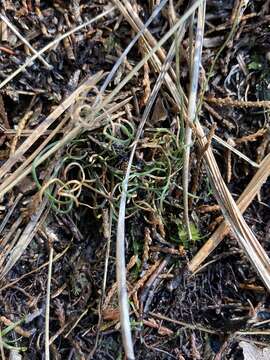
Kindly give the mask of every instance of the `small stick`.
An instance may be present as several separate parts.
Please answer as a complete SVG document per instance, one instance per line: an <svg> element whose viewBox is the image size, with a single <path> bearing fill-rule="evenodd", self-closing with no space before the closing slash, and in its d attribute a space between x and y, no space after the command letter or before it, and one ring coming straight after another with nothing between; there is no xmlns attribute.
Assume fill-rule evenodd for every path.
<svg viewBox="0 0 270 360"><path fill-rule="evenodd" d="M168 255L159 265L155 272L151 275L147 282L145 287L141 295L140 300L141 305L142 309L142 313L147 313L152 299L154 295L154 291L159 281L158 277L162 272L164 269L168 264L170 260L170 255Z"/></svg>
<svg viewBox="0 0 270 360"><path fill-rule="evenodd" d="M48 277L47 287L46 306L46 312L45 331L45 359L48 360L50 359L50 355L49 348L50 344L49 331L49 326L50 306L50 296L51 280L52 272L53 252L53 248L51 245L50 250L49 258Z"/></svg>
<svg viewBox="0 0 270 360"><path fill-rule="evenodd" d="M120 202L117 229L116 252L116 268L118 288L118 293L120 312L120 319L122 334L122 340L127 358L131 359L135 359L131 334L131 328L129 318L129 312L126 280L125 265L125 211L128 185L131 168L137 144L141 135L144 126L152 106L155 100L164 77L169 67L171 60L171 56L168 56L160 73L147 104L138 127L134 143L132 145L131 152L125 176L122 185L122 190ZM198 0L195 5L189 9L166 35L151 50L134 68L129 74L107 98L107 102L109 102L109 98L114 96L127 81L132 77L132 73L140 68L162 44L163 40L165 43L167 35L168 37L182 25L192 10L194 11L199 2ZM125 1L125 5L130 5L129 2Z"/></svg>
<svg viewBox="0 0 270 360"><path fill-rule="evenodd" d="M214 123L207 136L207 142L205 146L200 152L197 159L197 165L195 171L194 180L192 185L191 192L192 194L196 194L200 176L201 167L203 156L206 150L207 150L210 145L216 129L216 124ZM190 207L192 204L192 198L190 198L189 205Z"/></svg>
<svg viewBox="0 0 270 360"><path fill-rule="evenodd" d="M6 52L7 54L11 55L15 55L15 52L12 50L4 46L0 46L0 51Z"/></svg>
<svg viewBox="0 0 270 360"><path fill-rule="evenodd" d="M265 182L270 174L270 154L268 154L261 163L260 167L238 200L237 204L241 213L245 211L259 191L264 182ZM213 251L221 242L224 238L230 231L229 227L224 220L214 233L196 254L188 265L188 268L191 273L194 273L199 267L202 263Z"/></svg>
<svg viewBox="0 0 270 360"><path fill-rule="evenodd" d="M240 138L234 139L234 142L237 144L239 144L251 141L256 141L258 137L262 137L263 136L267 133L268 129L267 128L264 128L260 129L256 132L252 134L244 136Z"/></svg>
<svg viewBox="0 0 270 360"><path fill-rule="evenodd" d="M103 319L102 312L105 298L107 281L109 262L110 253L111 247L111 239L112 217L112 207L110 210L110 214L107 208L103 209L102 213L103 219L103 235L104 239L106 242L106 254L104 268L104 274L103 278L102 291L99 302L98 309L98 316L99 316L97 328L97 332L94 346L89 355L87 359L93 359L93 357L97 349L100 337L100 332L103 321Z"/></svg>
<svg viewBox="0 0 270 360"><path fill-rule="evenodd" d="M173 319L163 315L159 313L149 312L149 315L157 319L163 320L169 322L179 325L184 328L188 328L188 329L201 331L206 333L215 334L219 334L219 332L213 329L206 327L203 326L199 324L191 324L186 322Z"/></svg>

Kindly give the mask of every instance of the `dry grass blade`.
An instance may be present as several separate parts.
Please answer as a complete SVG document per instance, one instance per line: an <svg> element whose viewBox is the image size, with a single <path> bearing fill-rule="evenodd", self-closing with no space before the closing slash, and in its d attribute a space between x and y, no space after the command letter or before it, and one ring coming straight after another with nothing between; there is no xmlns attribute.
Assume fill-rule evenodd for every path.
<svg viewBox="0 0 270 360"><path fill-rule="evenodd" d="M240 211L230 193L221 175L211 148L209 147L205 152L204 156L206 163L209 176L211 181L215 196L220 206L226 220L232 229L235 236L251 262L265 284L268 290L270 290L270 260L266 253L246 223ZM197 119L195 125L199 136L198 140L201 148L204 148L207 143L202 127Z"/></svg>
<svg viewBox="0 0 270 360"><path fill-rule="evenodd" d="M240 211L243 213L247 208L258 193L261 187L265 182L270 175L270 154L268 154L262 162L259 169L254 176L244 191L239 198L237 202ZM229 225L224 221L217 229L213 234L203 246L197 253L188 265L188 269L193 273L197 270L202 263L213 251L221 242L224 238L230 231Z"/></svg>
<svg viewBox="0 0 270 360"><path fill-rule="evenodd" d="M0 89L2 88L15 77L24 70L30 65L31 65L34 60L58 43L67 37L87 26L88 26L105 16L114 10L113 6L112 8L109 9L98 15L94 18L82 24L60 36L48 44L40 50L33 56L29 59L14 72L1 83L0 84Z"/></svg>
<svg viewBox="0 0 270 360"><path fill-rule="evenodd" d="M40 224L44 219L42 216L43 213L47 204L47 200L45 199L40 205L39 209L38 210L35 215L33 215L30 221L25 228L18 241L14 248L11 251L8 258L6 263L0 274L0 279L3 279L10 270L15 264L18 260L33 238ZM5 258L8 256L4 254Z"/></svg>
<svg viewBox="0 0 270 360"><path fill-rule="evenodd" d="M174 323L181 326L182 327L188 328L194 330L198 330L211 334L217 334L217 332L216 330L204 327L199 324L193 324L182 321L179 321L168 317L163 315L152 312L149 312L149 315L155 318L173 323Z"/></svg>
<svg viewBox="0 0 270 360"><path fill-rule="evenodd" d="M1 224L0 227L0 233L1 235L3 231L10 218L14 211L17 205L21 199L23 195L21 193L19 194L18 195L14 201L13 205L12 205L4 219L3 219Z"/></svg>
<svg viewBox="0 0 270 360"><path fill-rule="evenodd" d="M118 290L119 296L120 318L124 346L127 357L131 359L134 358L132 341L129 321L128 300L125 269L126 269L125 260L125 231L126 201L130 172L136 148L144 126L155 101L164 78L164 76L168 69L172 60L172 56L169 55L163 66L153 90L149 98L139 126L137 131L136 138L133 144L125 177L123 184L123 188L121 196L117 230L117 253L116 257Z"/></svg>
<svg viewBox="0 0 270 360"><path fill-rule="evenodd" d="M19 32L15 27L9 20L9 19L1 14L0 15L1 20L5 22L19 39L30 49L32 53L36 55L39 60L48 68L46 69L52 69L53 67L37 52L31 45Z"/></svg>
<svg viewBox="0 0 270 360"><path fill-rule="evenodd" d="M128 184L128 177L126 174L123 184L123 188L120 202L118 219L117 230L116 266L118 290L119 305L120 311L120 319L123 345L125 350L125 353L128 359L135 359L131 331L129 315L128 295L127 291L126 278L125 248L125 209ZM127 174L129 175L131 166L130 160L129 165L127 170Z"/></svg>
<svg viewBox="0 0 270 360"><path fill-rule="evenodd" d="M19 183L23 178L31 172L32 166L31 164L32 162L44 148L54 137L58 132L66 123L70 119L70 114L67 114L59 124L36 150L23 163L15 172L6 177L3 182L0 186L0 196L2 196L12 189L15 185ZM77 136L83 131L83 127L80 124L68 133L60 140L49 150L36 161L36 165L38 166L66 144L67 144ZM90 130L100 126L101 123L108 114L112 114L123 106L131 100L128 98L115 105L113 105L107 110L105 114L102 114L93 119L91 126L88 124Z"/></svg>
<svg viewBox="0 0 270 360"><path fill-rule="evenodd" d="M187 114L189 122L194 122L196 117L196 106L197 94L199 78L199 73L201 61L202 48L203 40L204 29L205 15L205 1L200 6L198 10L197 30L196 35L194 54L193 59L192 66L191 81L188 102L188 107ZM191 143L192 131L191 127L188 125L186 126L185 137L184 162L183 163L183 189L184 211L184 216L187 228L189 240L193 239L192 238L189 221L188 200L189 167L189 163Z"/></svg>
<svg viewBox="0 0 270 360"><path fill-rule="evenodd" d="M258 168L261 166L249 158L244 154L226 142L216 135L214 133L213 137L218 143L222 145L226 148L233 152L239 157L243 159L248 162L248 163L254 167Z"/></svg>
<svg viewBox="0 0 270 360"><path fill-rule="evenodd" d="M22 157L25 153L42 135L73 103L77 100L81 93L87 89L89 90L100 80L102 76L102 72L99 72L85 81L65 100L34 130L17 150L14 155L5 162L2 166L0 170L0 178L3 178L6 174L17 162L21 160Z"/></svg>
<svg viewBox="0 0 270 360"><path fill-rule="evenodd" d="M135 142L133 144L125 177L123 184L123 189L121 195L117 231L117 251L116 255L117 275L118 292L120 313L120 319L122 334L122 336L125 352L128 359L135 359L131 333L129 314L128 297L126 278L125 249L125 224L126 200L128 187L128 183L132 164L137 144L142 132L142 130L155 100L162 81L157 81L156 85L150 97L138 129ZM160 75L160 80L162 80L161 73Z"/></svg>

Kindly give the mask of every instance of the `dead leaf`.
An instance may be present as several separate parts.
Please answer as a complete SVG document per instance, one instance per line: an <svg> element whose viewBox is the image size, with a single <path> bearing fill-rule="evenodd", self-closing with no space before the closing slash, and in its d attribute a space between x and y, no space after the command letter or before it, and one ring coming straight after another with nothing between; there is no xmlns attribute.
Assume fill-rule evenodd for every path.
<svg viewBox="0 0 270 360"><path fill-rule="evenodd" d="M107 309L103 310L102 315L104 320L108 321L109 320L119 320L119 309L114 309L110 308L112 309Z"/></svg>
<svg viewBox="0 0 270 360"><path fill-rule="evenodd" d="M270 347L268 347L261 349L251 343L243 341L242 340L239 344L243 351L244 360L269 360L270 358Z"/></svg>
<svg viewBox="0 0 270 360"><path fill-rule="evenodd" d="M156 124L160 122L165 121L168 115L167 109L166 109L163 101L161 97L158 97L156 101L151 119L151 123L154 124Z"/></svg>

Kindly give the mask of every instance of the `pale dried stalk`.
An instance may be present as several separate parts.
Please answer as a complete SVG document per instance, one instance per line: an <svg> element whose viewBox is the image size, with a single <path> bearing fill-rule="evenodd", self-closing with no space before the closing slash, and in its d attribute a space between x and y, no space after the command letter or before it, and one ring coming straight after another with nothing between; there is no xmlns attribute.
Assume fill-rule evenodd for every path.
<svg viewBox="0 0 270 360"><path fill-rule="evenodd" d="M196 117L196 108L197 94L199 78L199 69L200 69L204 30L205 12L205 1L200 6L198 10L197 28L196 35L194 54L192 64L192 68L190 89L189 93L187 115L189 122L194 122ZM186 126L185 135L184 160L183 158L183 191L184 213L184 217L187 229L188 236L189 240L192 240L192 236L190 228L189 218L188 203L188 195L189 173L189 164L191 143L192 131L191 127L187 124Z"/></svg>
<svg viewBox="0 0 270 360"><path fill-rule="evenodd" d="M10 270L18 260L31 241L35 235L38 228L43 220L42 215L44 211L47 204L47 199L45 199L39 207L39 208L36 213L32 216L30 221L25 228L18 241L16 245L11 251L9 255L8 259L3 269L0 274L0 280L4 278L4 277ZM4 256L7 258L7 255Z"/></svg>
<svg viewBox="0 0 270 360"><path fill-rule="evenodd" d="M243 213L247 208L253 200L260 190L260 189L270 175L270 153L264 159L261 164L259 169L251 180L246 188L237 201L238 209ZM213 251L222 241L226 235L230 232L230 227L224 220L208 240L196 254L188 265L189 271L193 273L199 268L202 263Z"/></svg>
<svg viewBox="0 0 270 360"><path fill-rule="evenodd" d="M21 194L20 192L16 198L15 198L14 202L8 211L6 215L2 221L0 227L0 235L1 235L4 229L15 209L17 205L23 196L22 192Z"/></svg>
<svg viewBox="0 0 270 360"><path fill-rule="evenodd" d="M52 273L53 253L53 247L51 243L50 246L49 261L48 272L47 287L46 302L45 321L45 360L50 360L50 341L49 330L50 310L50 303L51 283Z"/></svg>
<svg viewBox="0 0 270 360"><path fill-rule="evenodd" d="M236 155L244 160L254 167L259 168L260 166L260 165L249 158L244 154L231 145L220 138L216 135L214 133L213 137L218 143L222 145L226 148L230 150L232 152L236 154Z"/></svg>
<svg viewBox="0 0 270 360"><path fill-rule="evenodd" d="M117 231L117 250L116 257L117 275L118 291L120 315L120 319L122 334L123 345L124 345L126 355L128 359L135 359L131 334L129 315L128 297L126 280L125 249L125 221L126 201L130 172L136 148L144 126L155 100L163 80L164 75L168 68L169 63L165 63L164 70L161 72L153 90L147 102L146 108L137 131L136 138L133 144L128 165L123 183L123 187L120 202Z"/></svg>

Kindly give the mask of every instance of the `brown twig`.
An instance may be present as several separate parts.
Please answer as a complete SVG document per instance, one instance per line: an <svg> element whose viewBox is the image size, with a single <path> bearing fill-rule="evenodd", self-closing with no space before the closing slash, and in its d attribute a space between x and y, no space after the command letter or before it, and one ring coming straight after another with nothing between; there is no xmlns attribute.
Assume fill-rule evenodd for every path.
<svg viewBox="0 0 270 360"><path fill-rule="evenodd" d="M259 101L250 101L234 100L228 97L226 98L206 97L205 96L205 101L209 102L222 107L224 106L242 108L263 108L270 109L270 101L265 100Z"/></svg>
<svg viewBox="0 0 270 360"><path fill-rule="evenodd" d="M257 137L261 137L265 135L266 132L267 134L268 129L259 129L258 131L252 134L244 136L240 138L234 139L234 141L236 144L240 144L244 142L256 141L259 138Z"/></svg>
<svg viewBox="0 0 270 360"><path fill-rule="evenodd" d="M207 333L214 334L218 334L218 331L203 326L199 324L191 324L186 322L173 319L170 318L166 316L152 312L149 312L149 315L155 318L169 322L179 325L185 328L187 328L193 330L198 330Z"/></svg>

